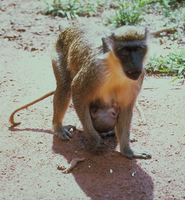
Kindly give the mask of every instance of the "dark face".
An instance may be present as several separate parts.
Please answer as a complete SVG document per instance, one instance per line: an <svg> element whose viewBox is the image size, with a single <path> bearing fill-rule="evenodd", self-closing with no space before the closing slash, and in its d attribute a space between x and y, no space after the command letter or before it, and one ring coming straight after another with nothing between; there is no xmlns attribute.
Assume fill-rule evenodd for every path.
<svg viewBox="0 0 185 200"><path fill-rule="evenodd" d="M141 74L143 70L143 59L145 56L147 51L147 47L145 43L139 42L121 43L121 42L116 44L114 50L116 55L119 59L122 65L124 71L127 77L134 80L137 80Z"/></svg>

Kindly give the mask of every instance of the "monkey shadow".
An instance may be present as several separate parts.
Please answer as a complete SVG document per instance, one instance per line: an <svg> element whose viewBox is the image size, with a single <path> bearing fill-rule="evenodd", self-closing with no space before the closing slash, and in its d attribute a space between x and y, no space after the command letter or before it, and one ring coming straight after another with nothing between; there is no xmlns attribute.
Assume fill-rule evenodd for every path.
<svg viewBox="0 0 185 200"><path fill-rule="evenodd" d="M86 157L85 161L77 164L77 166L69 173L72 173L74 177L76 182L88 198L92 199L115 199L119 200L128 199L144 199L149 200L153 199L153 189L154 187L152 179L137 163L137 159L130 160L124 157L116 150L118 145L116 137L104 137L105 145L106 146L97 151L93 150L85 136L83 131L75 130L77 131L72 132L72 139L69 141L64 141L60 140L57 136L53 135L53 144L52 148L55 153L60 154L66 158L69 164L72 159ZM75 188L70 188L69 185L69 189L75 190ZM151 162L149 160L143 162ZM78 196L75 198L81 198Z"/></svg>
<svg viewBox="0 0 185 200"><path fill-rule="evenodd" d="M51 130L40 129L34 128L26 128L20 129L22 128L18 128L15 126L11 126L7 128L9 129L7 130L14 132L25 131L40 132L46 133L53 134Z"/></svg>

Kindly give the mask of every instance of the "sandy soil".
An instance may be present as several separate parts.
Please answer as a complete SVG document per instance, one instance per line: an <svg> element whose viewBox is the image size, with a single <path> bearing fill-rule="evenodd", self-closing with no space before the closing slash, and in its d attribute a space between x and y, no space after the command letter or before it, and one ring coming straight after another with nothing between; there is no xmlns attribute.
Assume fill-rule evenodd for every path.
<svg viewBox="0 0 185 200"><path fill-rule="evenodd" d="M152 152L152 160L128 160L119 153L119 147L115 137L105 137L105 147L98 153L92 150L85 136L72 104L70 105L65 118L65 124L73 124L77 126L77 130L73 132L71 141L62 141L51 133L52 111L52 96L46 99L16 114L15 119L22 122L18 127L11 128L8 119L11 112L15 109L55 89L55 81L51 66L50 55L51 50L50 46L59 32L58 25L65 24L67 20L42 15L40 11L44 4L40 1L20 1L0 0L0 7L0 79L0 164L0 199L22 199L31 200L35 199L88 200L101 200L105 199L114 200L122 200L185 199L185 123L184 119L185 107L185 86L179 81L170 84L170 78L145 77L143 89L139 97L139 101L147 120L147 125L138 125L140 117L138 111L134 110L132 129L137 141L132 143L132 147ZM67 166L73 158L83 158L87 159L83 162L79 163L75 169L68 174L63 174L56 165Z"/></svg>

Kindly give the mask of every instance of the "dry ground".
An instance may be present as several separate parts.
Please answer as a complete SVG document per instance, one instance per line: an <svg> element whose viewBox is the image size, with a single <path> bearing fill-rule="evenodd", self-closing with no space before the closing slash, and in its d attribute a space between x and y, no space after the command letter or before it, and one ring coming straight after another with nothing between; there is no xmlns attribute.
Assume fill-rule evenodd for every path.
<svg viewBox="0 0 185 200"><path fill-rule="evenodd" d="M55 83L50 60L50 46L58 33L58 24L65 24L66 20L44 16L39 12L42 8L42 1L4 1L0 0L0 6L0 90L0 163L0 199L22 199L31 200L36 199L87 200L91 199L96 200L122 200L185 199L185 123L184 119L185 113L185 86L178 81L169 84L171 78L146 77L144 82L143 89L139 97L139 102L147 119L147 125L138 125L140 117L136 109L134 113L132 131L138 140L132 144L133 147L151 152L153 156L151 160L129 160L121 156L115 137L105 138L106 146L101 152L94 152L90 147L72 105L68 109L65 119L66 124L75 124L79 130L72 132L73 138L69 141L62 141L51 133L52 109L52 96L29 108L18 113L14 119L23 123L17 127L11 129L8 120L11 111L55 89ZM66 165L75 157L86 157L85 161L81 163L69 174L64 174L57 170L57 165Z"/></svg>

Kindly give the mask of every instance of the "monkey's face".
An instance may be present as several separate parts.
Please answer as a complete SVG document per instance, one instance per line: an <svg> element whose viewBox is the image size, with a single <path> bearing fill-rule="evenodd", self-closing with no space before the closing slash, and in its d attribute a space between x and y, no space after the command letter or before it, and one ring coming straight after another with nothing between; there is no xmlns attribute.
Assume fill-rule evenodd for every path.
<svg viewBox="0 0 185 200"><path fill-rule="evenodd" d="M123 70L128 78L135 80L137 80L143 71L143 61L147 51L147 47L145 43L143 42L131 42L129 43L117 43L115 46L114 50L116 55L120 61L122 66Z"/></svg>

